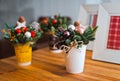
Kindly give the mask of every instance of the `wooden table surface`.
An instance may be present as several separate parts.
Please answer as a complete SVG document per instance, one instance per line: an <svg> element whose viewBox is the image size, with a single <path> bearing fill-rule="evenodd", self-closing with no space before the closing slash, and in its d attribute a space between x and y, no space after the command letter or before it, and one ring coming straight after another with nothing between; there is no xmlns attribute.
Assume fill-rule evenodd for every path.
<svg viewBox="0 0 120 81"><path fill-rule="evenodd" d="M108 63L92 60L91 57L92 52L91 51L87 51L85 63L85 68L83 73L77 74L70 74L66 72L65 65L65 61L64 59L65 53L57 54L51 53L47 47L46 48L38 49L40 50L33 51L32 64L32 65L24 67L21 67L17 66L16 61L16 60L15 56L3 59L0 59L0 81L120 81L120 65Z"/></svg>

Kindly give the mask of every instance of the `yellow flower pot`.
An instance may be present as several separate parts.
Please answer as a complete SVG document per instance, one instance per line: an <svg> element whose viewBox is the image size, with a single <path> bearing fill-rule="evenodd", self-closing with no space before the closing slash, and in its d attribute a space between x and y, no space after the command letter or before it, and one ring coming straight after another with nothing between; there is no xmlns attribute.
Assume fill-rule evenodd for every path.
<svg viewBox="0 0 120 81"><path fill-rule="evenodd" d="M31 48L30 44L18 44L14 45L15 52L18 63L18 65L23 66L27 66L31 64L32 56L32 46Z"/></svg>

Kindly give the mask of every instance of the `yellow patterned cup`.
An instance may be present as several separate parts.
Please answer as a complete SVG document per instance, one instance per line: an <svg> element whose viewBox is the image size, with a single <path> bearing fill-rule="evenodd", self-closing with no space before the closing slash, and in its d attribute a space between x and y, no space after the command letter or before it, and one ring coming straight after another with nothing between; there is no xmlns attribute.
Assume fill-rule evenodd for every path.
<svg viewBox="0 0 120 81"><path fill-rule="evenodd" d="M48 31L50 32L45 32L46 35L54 35L55 33L55 31Z"/></svg>
<svg viewBox="0 0 120 81"><path fill-rule="evenodd" d="M18 63L18 65L23 66L27 66L31 64L32 56L32 46L31 48L30 44L26 43L28 44L18 44L14 45L15 52Z"/></svg>

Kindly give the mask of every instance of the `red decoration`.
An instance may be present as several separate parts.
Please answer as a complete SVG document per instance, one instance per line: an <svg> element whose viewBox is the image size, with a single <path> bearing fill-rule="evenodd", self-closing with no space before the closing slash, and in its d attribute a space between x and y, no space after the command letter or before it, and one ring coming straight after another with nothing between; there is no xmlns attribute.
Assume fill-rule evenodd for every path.
<svg viewBox="0 0 120 81"><path fill-rule="evenodd" d="M18 35L19 34L22 32L20 29L16 29L15 31Z"/></svg>
<svg viewBox="0 0 120 81"><path fill-rule="evenodd" d="M55 20L54 18L52 21L52 24L56 24L57 22L56 18Z"/></svg>
<svg viewBox="0 0 120 81"><path fill-rule="evenodd" d="M31 31L31 36L32 38L35 37L36 33L35 31Z"/></svg>
<svg viewBox="0 0 120 81"><path fill-rule="evenodd" d="M111 16L110 22L110 26L109 31L107 43L107 48L110 49L120 50L120 16Z"/></svg>
<svg viewBox="0 0 120 81"><path fill-rule="evenodd" d="M97 23L97 19L98 15L96 14L94 15L93 16L92 27L95 27Z"/></svg>

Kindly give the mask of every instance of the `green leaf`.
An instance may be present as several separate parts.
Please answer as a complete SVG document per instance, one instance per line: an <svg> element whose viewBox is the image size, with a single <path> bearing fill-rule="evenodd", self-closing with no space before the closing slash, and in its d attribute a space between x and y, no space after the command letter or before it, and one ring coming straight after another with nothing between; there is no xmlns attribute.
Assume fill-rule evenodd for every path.
<svg viewBox="0 0 120 81"><path fill-rule="evenodd" d="M84 32L84 34L82 35L86 36L92 33L92 31L90 27L88 27Z"/></svg>
<svg viewBox="0 0 120 81"><path fill-rule="evenodd" d="M67 25L65 24L63 24L62 27L66 30L67 29Z"/></svg>
<svg viewBox="0 0 120 81"><path fill-rule="evenodd" d="M89 42L89 40L83 35L81 35L82 39L84 44L88 44Z"/></svg>
<svg viewBox="0 0 120 81"><path fill-rule="evenodd" d="M5 27L8 29L10 29L10 26L6 23L5 22Z"/></svg>
<svg viewBox="0 0 120 81"><path fill-rule="evenodd" d="M51 30L51 31L55 31L55 29L52 25Z"/></svg>
<svg viewBox="0 0 120 81"><path fill-rule="evenodd" d="M78 41L80 41L82 39L81 36L77 35L76 35L72 38Z"/></svg>
<svg viewBox="0 0 120 81"><path fill-rule="evenodd" d="M89 38L89 41L94 41L96 39L94 38Z"/></svg>
<svg viewBox="0 0 120 81"><path fill-rule="evenodd" d="M19 43L18 39L15 38L13 41L15 43Z"/></svg>
<svg viewBox="0 0 120 81"><path fill-rule="evenodd" d="M89 34L91 35L86 36L87 39L95 37L94 36L94 34Z"/></svg>
<svg viewBox="0 0 120 81"><path fill-rule="evenodd" d="M9 33L5 33L4 38L9 39L10 38L10 34Z"/></svg>
<svg viewBox="0 0 120 81"><path fill-rule="evenodd" d="M42 32L38 32L37 35L37 36L41 37L42 36Z"/></svg>
<svg viewBox="0 0 120 81"><path fill-rule="evenodd" d="M67 18L65 17L63 17L63 23L66 24L67 22Z"/></svg>
<svg viewBox="0 0 120 81"><path fill-rule="evenodd" d="M58 20L61 25L63 22L61 18Z"/></svg>
<svg viewBox="0 0 120 81"><path fill-rule="evenodd" d="M97 26L93 29L92 33L96 34L94 33L97 31L98 27L99 26Z"/></svg>

